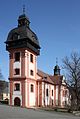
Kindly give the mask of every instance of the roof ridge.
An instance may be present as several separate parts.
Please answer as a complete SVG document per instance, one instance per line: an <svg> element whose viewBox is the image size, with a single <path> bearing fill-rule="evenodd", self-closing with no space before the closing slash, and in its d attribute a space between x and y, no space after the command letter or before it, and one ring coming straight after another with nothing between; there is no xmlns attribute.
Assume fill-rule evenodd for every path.
<svg viewBox="0 0 80 119"><path fill-rule="evenodd" d="M37 73L39 71L49 76L53 76L50 74L46 73L43 71L39 69L38 68Z"/></svg>

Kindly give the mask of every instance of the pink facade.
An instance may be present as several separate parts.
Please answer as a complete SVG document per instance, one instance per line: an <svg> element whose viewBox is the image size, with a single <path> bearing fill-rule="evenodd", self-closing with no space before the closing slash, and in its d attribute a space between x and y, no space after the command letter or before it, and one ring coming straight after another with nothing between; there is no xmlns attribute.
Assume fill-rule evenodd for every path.
<svg viewBox="0 0 80 119"><path fill-rule="evenodd" d="M53 76L47 74L39 70L35 70L37 69L37 60L34 59L37 59L37 56L31 52L27 50L23 49L19 49L18 51L10 51L10 78L9 76L10 84L10 105L19 105L23 107L29 107L38 106L38 107L42 106L45 107L43 106L57 107L55 106L63 107L67 105L68 105L68 99L69 93L64 82L63 76L58 75L56 76L53 75ZM15 53L18 53L16 52L20 52L20 61L15 62ZM15 68L19 68L20 70L19 75L15 75ZM19 90L15 90L15 88L14 88L16 83L19 84L20 88ZM33 62L30 61L30 57L32 53L33 61ZM19 103L17 100L15 103L15 98L18 97L19 99ZM30 74L30 71L33 70L33 74ZM14 57L11 57L12 56Z"/></svg>
<svg viewBox="0 0 80 119"><path fill-rule="evenodd" d="M68 101L69 97L69 92L67 88L65 83L64 82L64 77L60 75L55 76L55 75L52 76L45 73L39 70L38 69L38 74L37 72L38 77L37 82L38 80L38 106L42 106L45 107L43 106L58 107L65 107L69 105L69 99Z"/></svg>
<svg viewBox="0 0 80 119"><path fill-rule="evenodd" d="M37 107L44 106L42 107L47 106L57 107L55 106L63 107L67 105L68 103L68 97L69 93L64 82L64 77L60 75L60 69L58 65L55 66L54 71L54 75L50 75L43 72L39 70L37 70L37 57L40 53L40 47L38 39L35 33L31 30L29 25L30 23L29 19L27 18L25 14L23 14L19 16L18 21L18 26L10 31L8 35L7 41L5 42L6 44L6 49L9 53L10 58L9 61L9 73L10 91L10 102L9 100L10 105L13 105L25 107L28 107L39 106Z"/></svg>
<svg viewBox="0 0 80 119"><path fill-rule="evenodd" d="M27 50L23 49L19 49L17 50L8 52L10 53L10 78L9 76L10 84L10 105L14 105L14 102L14 101L17 96L20 100L20 102L19 102L22 107L26 107L35 106L36 104L37 94L36 90L37 86L37 81L36 76L37 78L36 74L37 76L36 70L37 69L36 66L35 58L36 60L36 55ZM19 61L15 61L15 53L20 53L20 58L19 58L20 60ZM15 84L18 84L19 87L16 87L20 89L15 90ZM19 70L18 74L15 74L15 69L19 69ZM31 63L30 59L30 55L32 54L33 59L31 60L33 60ZM33 86L32 88L34 88L32 92L31 91L31 83ZM17 101L16 103L15 105L17 105ZM12 56L14 57L11 57Z"/></svg>

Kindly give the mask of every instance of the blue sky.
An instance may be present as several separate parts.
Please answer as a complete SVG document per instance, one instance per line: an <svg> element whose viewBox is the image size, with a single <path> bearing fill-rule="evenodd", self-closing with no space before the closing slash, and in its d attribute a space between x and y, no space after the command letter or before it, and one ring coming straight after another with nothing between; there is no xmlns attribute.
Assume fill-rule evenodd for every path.
<svg viewBox="0 0 80 119"><path fill-rule="evenodd" d="M8 79L9 73L9 58L8 53L6 50L6 48L4 42L6 41L7 37L8 34L11 29L17 26L17 22L18 16L22 14L22 7L25 2L26 10L26 14L29 18L31 22L30 27L31 25L31 28L37 35L38 36L41 47L41 52L39 57L38 58L38 68L48 73L53 74L53 68L56 64L56 56L58 59L58 63L60 66L61 68L62 64L62 59L67 55L69 56L72 51L76 51L80 52L80 0L10 0L4 1L6 0L0 0L0 67L3 74L6 80ZM62 73L64 73L63 70Z"/></svg>

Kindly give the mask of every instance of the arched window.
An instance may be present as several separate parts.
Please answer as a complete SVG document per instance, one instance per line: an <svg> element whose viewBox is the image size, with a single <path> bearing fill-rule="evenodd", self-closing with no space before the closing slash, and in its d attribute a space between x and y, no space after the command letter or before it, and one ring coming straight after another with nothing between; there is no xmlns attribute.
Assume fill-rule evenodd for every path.
<svg viewBox="0 0 80 119"><path fill-rule="evenodd" d="M52 97L53 95L53 89L52 91Z"/></svg>
<svg viewBox="0 0 80 119"><path fill-rule="evenodd" d="M33 76L34 74L33 70L30 70L30 75Z"/></svg>
<svg viewBox="0 0 80 119"><path fill-rule="evenodd" d="M32 93L33 91L34 93L34 85L32 83L30 87Z"/></svg>
<svg viewBox="0 0 80 119"><path fill-rule="evenodd" d="M48 87L46 90L46 95L48 98L49 93L48 95Z"/></svg>

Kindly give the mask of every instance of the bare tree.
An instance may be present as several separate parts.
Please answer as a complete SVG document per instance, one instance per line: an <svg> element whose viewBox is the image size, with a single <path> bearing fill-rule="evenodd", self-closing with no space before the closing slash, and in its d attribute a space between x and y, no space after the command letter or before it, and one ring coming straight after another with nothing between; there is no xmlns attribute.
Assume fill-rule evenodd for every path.
<svg viewBox="0 0 80 119"><path fill-rule="evenodd" d="M2 74L1 69L0 70L0 80L3 80L4 78Z"/></svg>
<svg viewBox="0 0 80 119"><path fill-rule="evenodd" d="M0 101L2 98L3 90L5 89L6 85L6 84L4 80L4 78L0 69Z"/></svg>
<svg viewBox="0 0 80 119"><path fill-rule="evenodd" d="M66 56L63 60L63 67L66 71L66 74L67 78L66 83L69 89L71 96L71 104L74 109L74 105L77 110L78 110L80 106L80 57L78 53L76 52L72 52L74 53L71 53L70 57L68 57Z"/></svg>

